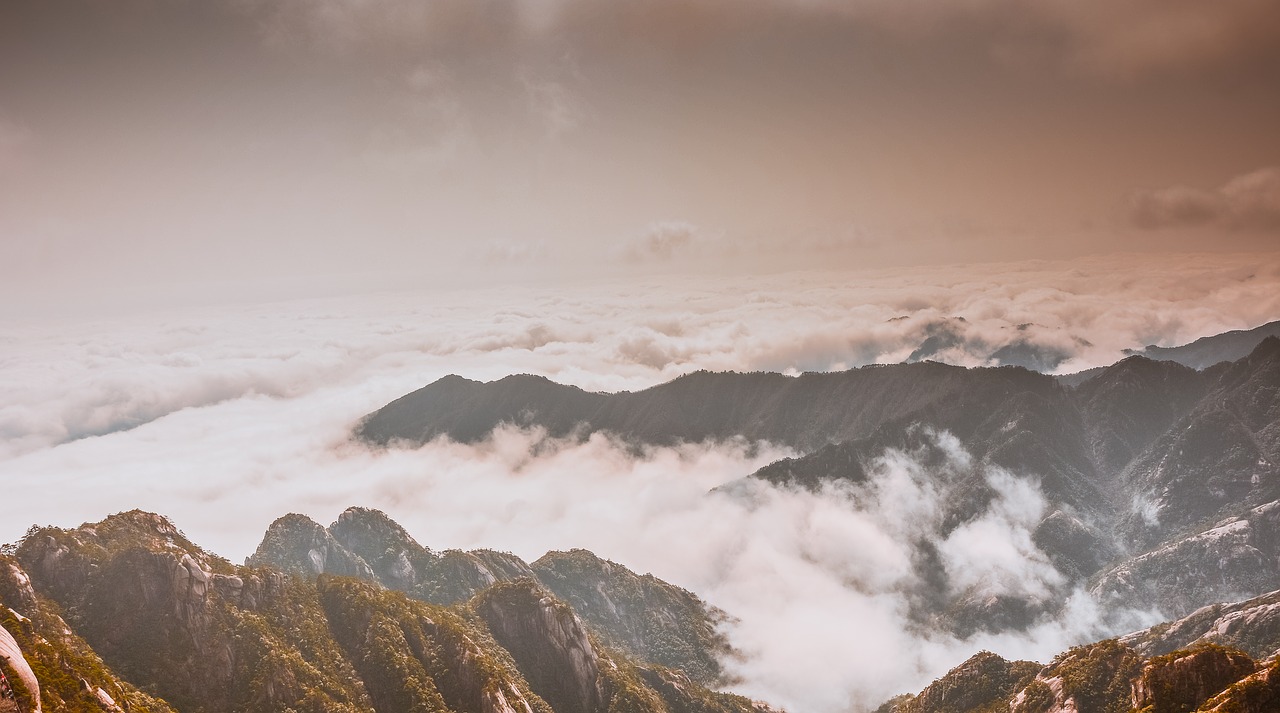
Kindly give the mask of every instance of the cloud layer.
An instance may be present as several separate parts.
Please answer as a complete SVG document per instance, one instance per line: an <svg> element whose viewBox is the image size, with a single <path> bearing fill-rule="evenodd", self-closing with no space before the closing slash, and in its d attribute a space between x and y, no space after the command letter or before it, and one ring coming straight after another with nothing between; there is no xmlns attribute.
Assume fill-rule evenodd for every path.
<svg viewBox="0 0 1280 713"><path fill-rule="evenodd" d="M915 689L983 646L1011 656L1041 657L1111 630L1087 596L1072 592L1029 537L1045 506L1033 474L991 470L984 475L996 496L984 514L951 531L939 524L948 470L968 467L968 455L939 435L951 465L926 470L908 454L886 452L866 485L802 493L759 483L729 485L785 453L766 444L691 444L637 454L597 435L583 444L547 442L535 433L503 431L476 447L438 442L416 451L372 452L350 441L350 427L364 414L449 372L487 381L523 371L597 390L640 389L697 369L802 371L907 359L933 338L928 357L970 365L990 363L994 348L1015 343L1062 355L1061 370L1105 364L1146 343L1177 344L1227 329L1252 327L1280 316L1280 261L1274 255L1198 256L831 273L794 273L768 278L639 279L622 283L457 291L438 290L175 311L96 322L9 321L0 326L0 479L11 516L0 520L0 541L14 541L31 522L69 526L137 507L171 515L193 539L237 560L248 554L273 518L293 510L327 523L350 504L382 508L430 547L497 547L534 559L547 550L582 547L691 589L740 618L729 634L748 657L731 664L743 680L739 690L799 709L825 713L872 706L890 694ZM1003 594L1059 603L1027 633L962 640L913 627L922 541L937 551L949 596L977 598Z"/></svg>
<svg viewBox="0 0 1280 713"><path fill-rule="evenodd" d="M1231 179L1216 190L1204 190L1183 186L1176 186L1135 194L1131 202L1131 218L1137 226L1148 229L1181 228L1209 225L1216 225L1233 230L1255 231L1274 233L1280 230L1280 167L1266 167Z"/></svg>

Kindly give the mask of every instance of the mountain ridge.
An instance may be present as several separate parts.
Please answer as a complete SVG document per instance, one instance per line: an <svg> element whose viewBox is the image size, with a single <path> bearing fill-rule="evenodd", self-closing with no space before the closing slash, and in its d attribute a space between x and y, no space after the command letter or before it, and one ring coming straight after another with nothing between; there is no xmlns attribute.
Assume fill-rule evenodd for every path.
<svg viewBox="0 0 1280 713"><path fill-rule="evenodd" d="M519 576L492 583L465 601L442 607L379 585L373 567L356 568L357 577L283 570L263 562L238 567L194 545L166 517L131 510L73 529L33 528L0 559L0 611L7 629L42 612L65 613L20 642L27 661L39 656L40 641L83 635L80 660L54 653L62 669L43 669L40 695L49 710L82 710L57 697L69 685L92 710L123 710L107 697L137 711L304 711L327 712L476 711L492 713L760 713L768 709L743 697L712 691L676 669L637 660L591 633L576 612L531 577ZM341 544L321 537L302 515L277 519L277 529L290 528L308 539L275 538L264 553L298 552L273 546L297 541L332 548ZM566 677L600 694L574 707L555 695ZM557 648L579 652L576 667L540 668ZM305 565L351 564L343 555L314 557L301 552ZM391 520L363 508L348 516L384 525ZM74 672L65 687L57 670ZM551 612L558 623L550 629L542 625ZM505 603L496 610L485 606L499 598Z"/></svg>

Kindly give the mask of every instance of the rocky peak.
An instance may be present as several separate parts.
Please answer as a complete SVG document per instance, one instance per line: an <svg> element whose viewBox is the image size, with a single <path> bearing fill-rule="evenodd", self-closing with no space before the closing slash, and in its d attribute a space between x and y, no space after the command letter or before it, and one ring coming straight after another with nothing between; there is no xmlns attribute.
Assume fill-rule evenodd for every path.
<svg viewBox="0 0 1280 713"><path fill-rule="evenodd" d="M277 519L269 527L255 553L245 560L248 566L271 566L287 572L312 576L323 573L374 579L373 571L363 559L351 552L336 540L325 528L304 515L288 514Z"/></svg>
<svg viewBox="0 0 1280 713"><path fill-rule="evenodd" d="M477 596L472 605L488 626L497 642L509 651L534 691L559 713L597 713L603 709L604 697L600 680L600 660L581 622L573 610L531 579L524 578L498 584Z"/></svg>
<svg viewBox="0 0 1280 713"><path fill-rule="evenodd" d="M370 567L377 580L388 587L404 591L412 591L424 578L438 558L427 548L419 544L396 522L380 510L352 507L343 512L328 530L334 539L353 554L364 560Z"/></svg>

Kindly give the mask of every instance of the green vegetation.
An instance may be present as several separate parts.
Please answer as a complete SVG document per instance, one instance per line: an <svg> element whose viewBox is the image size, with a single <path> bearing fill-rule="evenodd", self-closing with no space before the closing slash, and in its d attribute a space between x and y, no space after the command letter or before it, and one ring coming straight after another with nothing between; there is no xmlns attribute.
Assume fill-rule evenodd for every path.
<svg viewBox="0 0 1280 713"><path fill-rule="evenodd" d="M1176 651L1148 660L1142 668L1141 678L1142 700L1135 700L1136 705L1146 704L1138 713L1186 713L1195 709L1222 690L1253 673L1257 667L1254 661L1245 653L1210 643L1201 643L1189 648Z"/></svg>

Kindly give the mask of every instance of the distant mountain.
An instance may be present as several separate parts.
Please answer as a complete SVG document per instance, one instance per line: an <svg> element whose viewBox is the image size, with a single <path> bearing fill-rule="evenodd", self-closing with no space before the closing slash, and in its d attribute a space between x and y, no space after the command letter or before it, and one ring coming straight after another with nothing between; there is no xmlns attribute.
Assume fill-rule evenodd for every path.
<svg viewBox="0 0 1280 713"><path fill-rule="evenodd" d="M286 711L332 713L374 711L378 713L472 711L483 713L765 713L762 704L707 689L680 670L637 658L610 643L626 638L597 634L580 614L533 578L505 569L468 601L441 607L379 585L379 573L395 572L399 582L427 580L387 565L430 551L395 553L371 566L336 536L359 549L376 541L412 543L400 527L376 511L352 509L328 531L296 515L278 519L256 555L257 565L238 567L194 545L166 518L134 510L71 530L33 528L0 562L0 644L10 642L27 666L3 664L6 678L18 682L20 710L79 711ZM629 640L662 653L671 642L686 642L684 653L706 632L704 605L686 592L577 551L553 560L559 583L579 592L601 571L598 593L628 615L593 613L638 635ZM630 597L636 580L658 595L650 605ZM671 626L628 628L623 625L648 619L672 622ZM331 564L356 576L339 576L315 571ZM284 559L287 571L262 562L263 558ZM687 638L680 634L684 621L698 625ZM467 589L472 580L431 591ZM452 569L432 569L434 577L448 578ZM38 683L22 686L28 668Z"/></svg>
<svg viewBox="0 0 1280 713"><path fill-rule="evenodd" d="M355 433L372 444L414 446L438 437L475 442L502 424L543 428L552 436L579 437L602 431L635 444L669 444L685 441L746 439L792 446L802 454L766 466L752 476L778 484L815 488L828 481L863 482L876 458L892 448L928 464L948 458L933 433L950 433L973 457L972 467L950 472L939 482L946 509L939 538L985 511L995 495L984 474L991 465L1036 477L1049 504L1034 539L1072 586L1085 585L1118 608L1159 606L1168 616L1182 616L1205 604L1260 593L1280 585L1280 544L1272 514L1280 509L1280 338L1267 337L1242 359L1201 371L1173 362L1131 356L1072 388L1052 377L1015 367L969 369L932 363L866 367L838 373L779 374L695 373L637 393L591 393L531 376L516 376L485 384L450 376L395 401L362 420ZM920 561L919 619L949 626L958 634L1025 627L1055 602L996 600L956 593L928 557Z"/></svg>
<svg viewBox="0 0 1280 713"><path fill-rule="evenodd" d="M1142 356L1156 360L1177 362L1195 369L1203 369L1222 362L1233 362L1250 353L1260 342L1268 337L1280 337L1280 319L1249 330L1235 330L1204 337L1185 345L1173 347L1162 347L1150 345L1140 350L1126 350L1126 354Z"/></svg>
<svg viewBox="0 0 1280 713"><path fill-rule="evenodd" d="M984 335L972 333L968 322L962 317L950 317L929 321L921 326L922 340L904 361L910 363L932 360L946 361L949 354L959 353L995 366L1017 366L1041 372L1050 372L1071 357L1071 350L1060 346L1039 343L1036 332L1042 330L1036 324L1026 323L1001 328L1001 335L992 342ZM1089 346L1087 342L1075 338L1075 347Z"/></svg>

